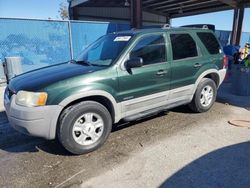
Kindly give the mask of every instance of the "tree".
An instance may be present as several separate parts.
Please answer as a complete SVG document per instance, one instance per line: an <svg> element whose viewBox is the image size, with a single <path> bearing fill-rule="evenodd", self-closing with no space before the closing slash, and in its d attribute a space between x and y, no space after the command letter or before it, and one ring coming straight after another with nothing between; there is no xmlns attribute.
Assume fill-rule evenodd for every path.
<svg viewBox="0 0 250 188"><path fill-rule="evenodd" d="M61 20L65 20L69 19L69 17L68 6L64 3L61 2L59 6L59 10L58 13L59 13L61 18L63 19Z"/></svg>

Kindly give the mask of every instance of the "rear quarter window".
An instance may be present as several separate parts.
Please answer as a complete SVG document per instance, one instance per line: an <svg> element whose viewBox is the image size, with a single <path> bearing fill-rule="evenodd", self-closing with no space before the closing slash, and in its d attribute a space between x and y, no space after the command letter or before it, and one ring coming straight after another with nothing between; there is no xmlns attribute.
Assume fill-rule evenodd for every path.
<svg viewBox="0 0 250 188"><path fill-rule="evenodd" d="M216 54L220 53L221 49L219 44L215 36L214 35L214 34L206 32L198 32L197 34L200 39L210 54Z"/></svg>

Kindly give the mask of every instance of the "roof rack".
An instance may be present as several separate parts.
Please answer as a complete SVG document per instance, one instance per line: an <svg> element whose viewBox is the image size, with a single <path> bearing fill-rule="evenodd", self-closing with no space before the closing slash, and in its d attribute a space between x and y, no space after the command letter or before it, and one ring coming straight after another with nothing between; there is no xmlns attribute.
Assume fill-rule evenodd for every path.
<svg viewBox="0 0 250 188"><path fill-rule="evenodd" d="M171 25L169 24L164 24L162 27L162 29L170 29L171 27Z"/></svg>
<svg viewBox="0 0 250 188"><path fill-rule="evenodd" d="M206 25L204 25L203 24L202 29L208 29L210 28Z"/></svg>

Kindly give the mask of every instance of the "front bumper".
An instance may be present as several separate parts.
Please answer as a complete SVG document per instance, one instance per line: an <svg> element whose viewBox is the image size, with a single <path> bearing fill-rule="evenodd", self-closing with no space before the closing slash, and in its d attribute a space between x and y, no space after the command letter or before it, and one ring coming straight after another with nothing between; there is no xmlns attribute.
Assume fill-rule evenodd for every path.
<svg viewBox="0 0 250 188"><path fill-rule="evenodd" d="M4 100L4 104L9 122L12 127L18 131L28 135L40 137L51 140L55 138L56 134L56 127L58 118L63 107L58 105L51 105L39 107L26 107L18 105L15 103L15 99L16 95L15 94L10 97L9 97L7 93L5 91Z"/></svg>

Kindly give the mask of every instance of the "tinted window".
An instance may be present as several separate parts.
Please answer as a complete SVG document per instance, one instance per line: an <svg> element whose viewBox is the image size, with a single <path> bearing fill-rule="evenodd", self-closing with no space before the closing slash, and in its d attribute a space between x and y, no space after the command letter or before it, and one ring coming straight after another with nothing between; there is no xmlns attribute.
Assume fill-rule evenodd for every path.
<svg viewBox="0 0 250 188"><path fill-rule="evenodd" d="M188 34L170 34L170 37L172 46L173 56L173 60L183 59L185 58L194 57L198 55L197 50L196 44L192 37Z"/></svg>
<svg viewBox="0 0 250 188"><path fill-rule="evenodd" d="M207 49L210 54L216 54L220 53L220 46L217 40L213 34L212 33L200 32L196 34L199 36L197 37L199 37L204 45Z"/></svg>
<svg viewBox="0 0 250 188"><path fill-rule="evenodd" d="M155 36L151 36L145 37L139 41L130 54L130 58L136 57L140 57L143 58L143 64L145 65L157 63L166 61L166 56L165 41L163 36L161 35L153 35Z"/></svg>

